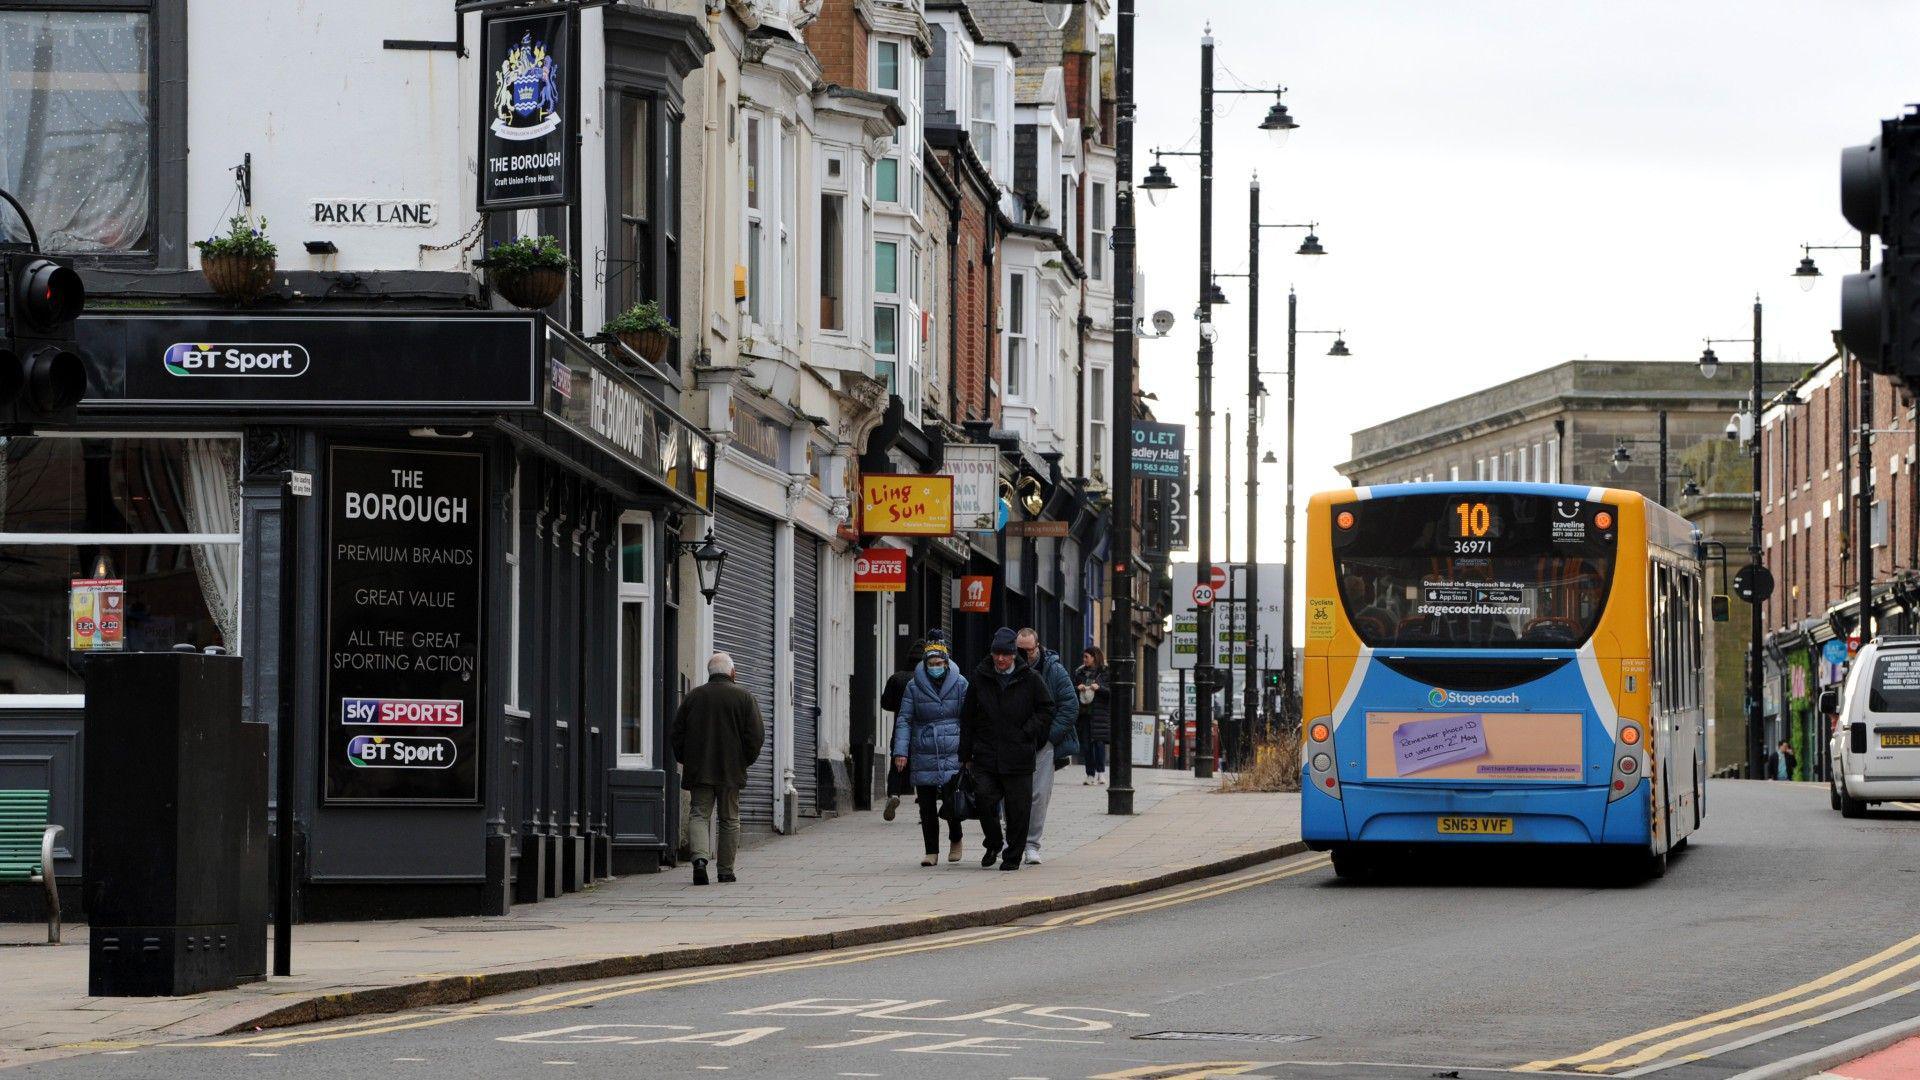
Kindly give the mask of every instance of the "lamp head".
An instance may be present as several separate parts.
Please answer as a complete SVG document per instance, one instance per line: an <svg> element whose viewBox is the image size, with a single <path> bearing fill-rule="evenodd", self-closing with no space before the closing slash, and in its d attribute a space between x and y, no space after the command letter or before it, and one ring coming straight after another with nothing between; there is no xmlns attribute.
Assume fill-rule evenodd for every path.
<svg viewBox="0 0 1920 1080"><path fill-rule="evenodd" d="M1212 305L1223 305L1229 302L1227 296L1217 281L1210 284L1208 303Z"/></svg>
<svg viewBox="0 0 1920 1080"><path fill-rule="evenodd" d="M1310 231L1305 237L1296 253L1300 255L1318 256L1326 254L1325 250L1316 234Z"/></svg>
<svg viewBox="0 0 1920 1080"><path fill-rule="evenodd" d="M1262 464L1277 464L1278 460L1272 450L1267 450L1262 460Z"/></svg>
<svg viewBox="0 0 1920 1080"><path fill-rule="evenodd" d="M1810 292L1817 283L1822 274L1809 254L1804 254L1797 268L1793 271L1792 276L1799 284L1802 290Z"/></svg>
<svg viewBox="0 0 1920 1080"><path fill-rule="evenodd" d="M1623 444L1617 445L1611 461L1612 471L1617 475L1624 475L1631 464L1631 455L1628 447Z"/></svg>
<svg viewBox="0 0 1920 1080"><path fill-rule="evenodd" d="M1326 355L1337 357L1347 357L1352 356L1342 336L1337 335L1333 344Z"/></svg>
<svg viewBox="0 0 1920 1080"><path fill-rule="evenodd" d="M1291 116L1284 103L1277 98L1259 125L1259 129L1267 132L1276 148L1284 146L1291 132L1299 126Z"/></svg>
<svg viewBox="0 0 1920 1080"><path fill-rule="evenodd" d="M1687 498L1696 498L1700 496L1701 491L1696 482L1692 479L1688 479L1681 490L1681 496Z"/></svg>
<svg viewBox="0 0 1920 1080"><path fill-rule="evenodd" d="M1717 376L1719 369L1719 360L1712 347L1708 346L1701 355L1698 361L1699 369L1703 377L1711 379Z"/></svg>
<svg viewBox="0 0 1920 1080"><path fill-rule="evenodd" d="M1172 191L1176 186L1164 165L1156 158L1155 162L1150 166L1145 177L1138 186L1147 193L1150 205L1159 206L1167 193Z"/></svg>

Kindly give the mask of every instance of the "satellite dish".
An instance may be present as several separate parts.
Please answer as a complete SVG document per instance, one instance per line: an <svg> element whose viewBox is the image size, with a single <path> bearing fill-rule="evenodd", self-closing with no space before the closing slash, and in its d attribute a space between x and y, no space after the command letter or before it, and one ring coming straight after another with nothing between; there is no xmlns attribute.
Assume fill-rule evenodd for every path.
<svg viewBox="0 0 1920 1080"><path fill-rule="evenodd" d="M1155 312L1151 317L1151 322L1157 333L1164 335L1170 333L1175 325L1175 316L1169 311L1164 309Z"/></svg>

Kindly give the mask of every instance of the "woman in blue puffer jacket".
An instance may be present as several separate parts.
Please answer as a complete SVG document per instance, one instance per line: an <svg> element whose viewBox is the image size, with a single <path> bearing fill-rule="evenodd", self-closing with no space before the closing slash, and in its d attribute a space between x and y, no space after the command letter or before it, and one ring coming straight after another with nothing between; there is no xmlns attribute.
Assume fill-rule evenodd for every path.
<svg viewBox="0 0 1920 1080"><path fill-rule="evenodd" d="M907 772L916 792L925 849L921 866L937 866L941 810L950 808L959 767L960 715L969 682L952 664L947 643L938 637L929 637L923 658L904 690L896 717L892 744L893 768ZM949 862L959 861L962 851L962 829L958 819L948 818ZM938 805L944 798L948 807Z"/></svg>

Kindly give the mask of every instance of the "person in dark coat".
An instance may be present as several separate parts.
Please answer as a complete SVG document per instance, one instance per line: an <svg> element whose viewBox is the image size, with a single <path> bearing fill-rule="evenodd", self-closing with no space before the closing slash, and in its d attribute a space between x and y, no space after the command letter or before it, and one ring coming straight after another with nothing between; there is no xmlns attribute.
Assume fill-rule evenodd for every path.
<svg viewBox="0 0 1920 1080"><path fill-rule="evenodd" d="M898 715L906 688L914 677L917 667L924 655L925 641L915 641L907 654L905 667L889 677L882 691L880 702L882 710ZM883 820L890 822L895 819L900 801L901 795L890 788L883 813Z"/></svg>
<svg viewBox="0 0 1920 1080"><path fill-rule="evenodd" d="M1106 770L1106 754L1111 737L1111 690L1103 652L1098 646L1089 646L1083 653L1083 664L1075 673L1074 679L1081 703L1079 715L1086 784L1103 784Z"/></svg>
<svg viewBox="0 0 1920 1080"><path fill-rule="evenodd" d="M962 853L962 823L951 811L955 782L959 770L960 714L970 682L952 667L947 643L930 637L924 651L924 657L904 691L897 714L892 742L893 767L897 773L904 773L913 785L919 810L924 843L923 866L937 866L940 818L947 817L950 843L948 862L958 861ZM947 813L941 813L940 801L946 799Z"/></svg>
<svg viewBox="0 0 1920 1080"><path fill-rule="evenodd" d="M1053 715L1053 699L1041 677L1018 657L1013 629L1002 626L993 636L989 657L974 669L962 706L959 753L961 765L972 774L986 838L982 867L991 867L998 857L1002 871L1019 870L1023 856L1032 806L1032 781L1035 755L1047 742ZM1004 835L997 815L1003 807L1006 819Z"/></svg>
<svg viewBox="0 0 1920 1080"><path fill-rule="evenodd" d="M727 653L717 652L708 661L709 681L688 694L677 711L670 732L670 745L682 771L682 782L691 795L692 817L689 829L695 885L708 885L707 865L713 854L709 818L718 810L718 878L721 883L735 882L735 857L740 829L740 797L748 769L760 754L765 731L761 711L753 695L734 681L734 663Z"/></svg>

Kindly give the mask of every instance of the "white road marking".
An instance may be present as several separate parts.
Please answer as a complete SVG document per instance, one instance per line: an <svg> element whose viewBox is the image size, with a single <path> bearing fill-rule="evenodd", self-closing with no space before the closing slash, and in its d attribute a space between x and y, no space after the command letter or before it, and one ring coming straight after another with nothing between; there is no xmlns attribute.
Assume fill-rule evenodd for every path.
<svg viewBox="0 0 1920 1080"><path fill-rule="evenodd" d="M879 1077L883 1074L863 1072L841 1072L836 1075L843 1077L855 1077L870 1078Z"/></svg>
<svg viewBox="0 0 1920 1080"><path fill-rule="evenodd" d="M545 1061L541 1064L552 1066L573 1066L577 1062L558 1060Z"/></svg>
<svg viewBox="0 0 1920 1080"><path fill-rule="evenodd" d="M392 1060L397 1063L404 1062L424 1062L426 1058L410 1057L399 1057Z"/></svg>
<svg viewBox="0 0 1920 1080"><path fill-rule="evenodd" d="M731 1068L727 1066L703 1065L698 1065L697 1069L709 1071L726 1071Z"/></svg>
<svg viewBox="0 0 1920 1080"><path fill-rule="evenodd" d="M138 1051L132 1050L115 1050L104 1052L104 1056L115 1056L132 1055L138 1053Z"/></svg>
<svg viewBox="0 0 1920 1080"><path fill-rule="evenodd" d="M279 1053L263 1052L252 1052L245 1056L256 1058L271 1058L279 1056Z"/></svg>

